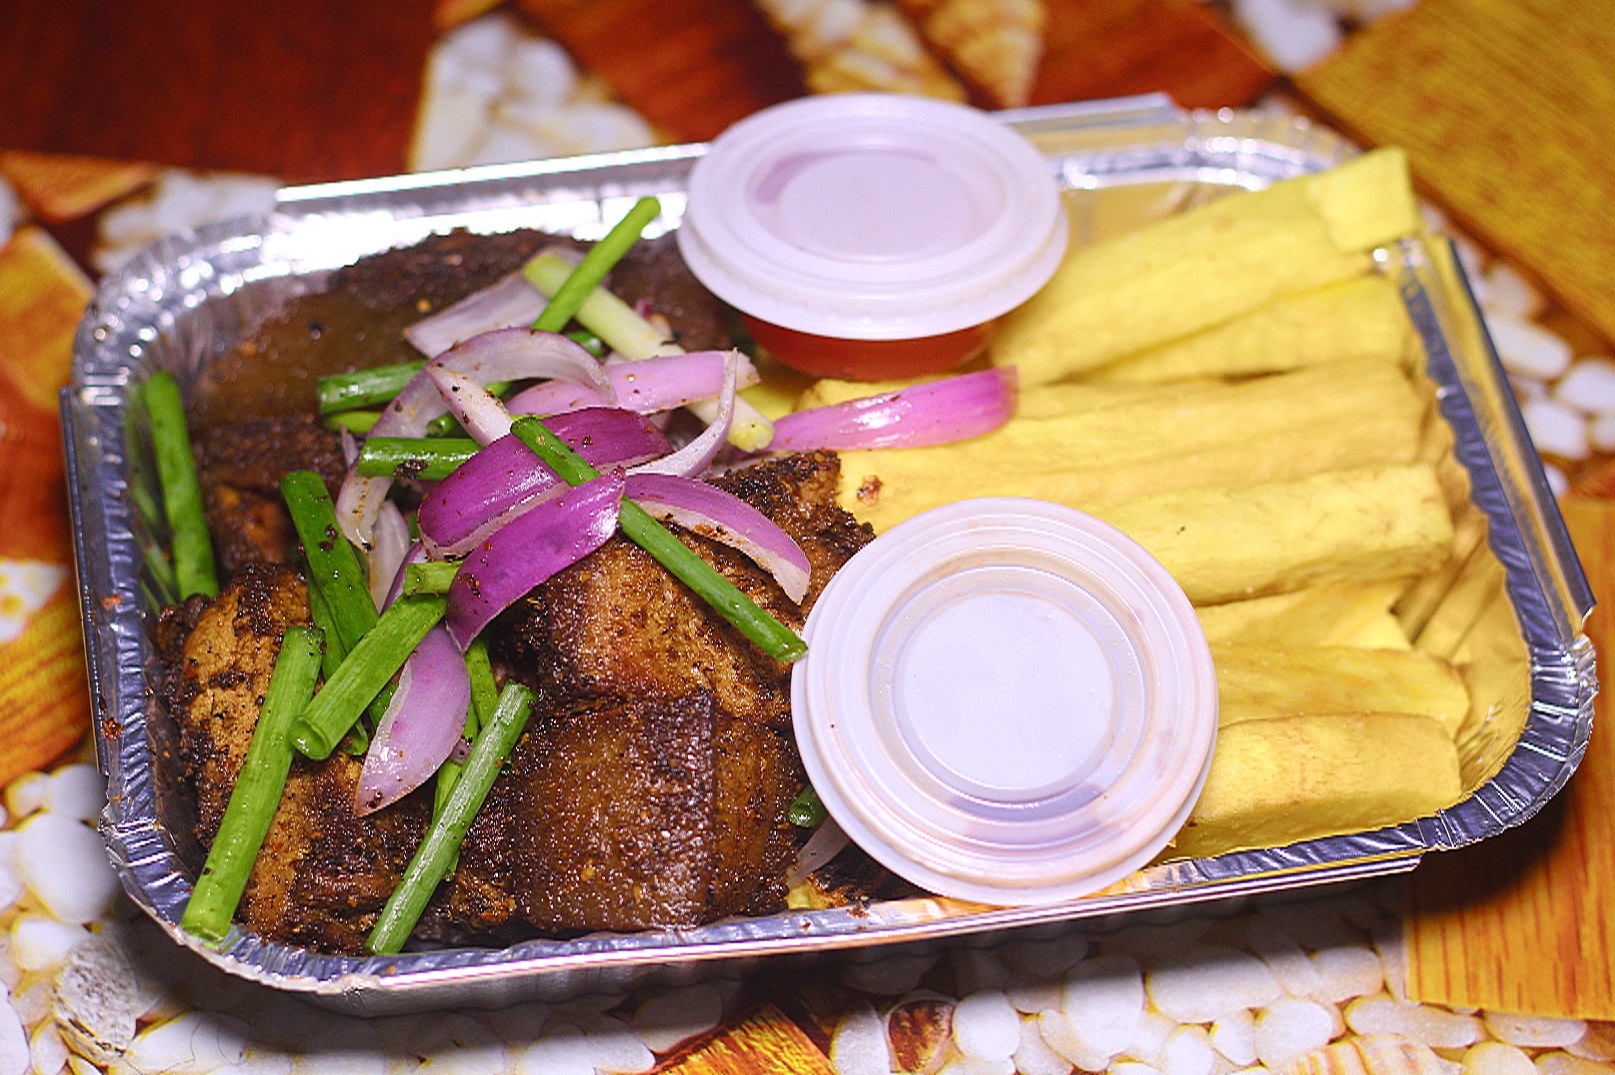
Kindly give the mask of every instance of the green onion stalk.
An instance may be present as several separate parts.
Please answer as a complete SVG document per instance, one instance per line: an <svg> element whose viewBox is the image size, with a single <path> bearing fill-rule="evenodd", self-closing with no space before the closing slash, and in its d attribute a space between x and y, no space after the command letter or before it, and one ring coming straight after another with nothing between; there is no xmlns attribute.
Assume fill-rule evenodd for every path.
<svg viewBox="0 0 1615 1075"><path fill-rule="evenodd" d="M182 599L198 593L213 598L219 591L211 539L202 507L202 497L180 389L173 375L161 370L147 379L142 393L149 421L165 516L169 529L178 594Z"/></svg>

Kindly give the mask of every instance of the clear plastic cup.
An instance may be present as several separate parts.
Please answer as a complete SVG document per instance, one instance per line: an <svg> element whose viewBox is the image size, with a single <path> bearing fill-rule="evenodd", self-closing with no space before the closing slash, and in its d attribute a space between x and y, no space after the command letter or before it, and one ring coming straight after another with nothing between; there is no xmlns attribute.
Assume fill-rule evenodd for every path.
<svg viewBox="0 0 1615 1075"><path fill-rule="evenodd" d="M687 265L708 288L743 314L759 343L783 363L811 374L873 380L953 369L983 349L993 320L1021 304L1046 283L1065 252L1069 230L1058 185L1048 161L1023 137L976 109L924 98L876 94L839 94L803 98L756 113L722 133L693 169L678 243Z"/></svg>
<svg viewBox="0 0 1615 1075"><path fill-rule="evenodd" d="M1091 516L1051 503L1012 497L957 502L904 521L855 555L822 592L804 628L809 650L793 671L793 722L806 772L831 816L859 846L892 871L935 894L999 905L1055 902L1094 892L1125 877L1161 853L1184 822L1206 779L1217 729L1217 687L1208 646L1187 598L1163 568L1130 538Z"/></svg>

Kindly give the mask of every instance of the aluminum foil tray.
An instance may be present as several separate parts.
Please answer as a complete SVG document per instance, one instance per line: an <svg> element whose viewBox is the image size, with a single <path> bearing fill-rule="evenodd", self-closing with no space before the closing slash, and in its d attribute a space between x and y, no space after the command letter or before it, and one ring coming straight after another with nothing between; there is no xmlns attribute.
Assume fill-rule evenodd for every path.
<svg viewBox="0 0 1615 1075"><path fill-rule="evenodd" d="M131 389L156 369L169 369L185 383L261 314L293 294L317 288L326 271L453 227L488 233L528 226L595 238L641 194L661 197L664 227L677 226L686 174L703 147L680 146L630 153L283 190L273 215L210 227L157 244L102 284L78 332L72 381L62 405L99 763L109 779L109 801L99 824L127 892L177 941L234 974L350 1011L376 1013L459 1005L491 1006L743 969L756 959L992 932L1369 876L1412 868L1422 854L1480 840L1530 816L1566 781L1586 748L1596 687L1591 646L1581 630L1591 596L1474 304L1444 241L1411 238L1379 253L1381 268L1397 282L1427 352L1431 377L1484 521L1508 594L1488 634L1479 626L1470 652L1484 655L1489 716L1460 746L1469 797L1441 813L1382 830L1150 867L1104 893L1057 906L997 909L923 898L724 922L696 929L525 942L503 950L467 948L368 958L321 956L236 932L216 951L177 929L193 878L183 851L190 827L153 762L173 740L173 726L147 683L157 602L141 559L151 539L136 508L150 475L126 406ZM1354 151L1329 132L1261 113L1185 114L1160 96L1004 113L1044 150L1067 192L1077 243L1196 200L1334 165Z"/></svg>

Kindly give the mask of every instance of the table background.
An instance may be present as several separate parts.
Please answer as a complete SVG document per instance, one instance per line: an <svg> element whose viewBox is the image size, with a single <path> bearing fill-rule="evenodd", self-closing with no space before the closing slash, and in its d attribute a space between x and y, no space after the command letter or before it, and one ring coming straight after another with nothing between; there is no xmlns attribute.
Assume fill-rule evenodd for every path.
<svg viewBox="0 0 1615 1075"><path fill-rule="evenodd" d="M1006 1013L1093 1010L1079 967L1108 967L1103 996L1139 996L1148 1013L1126 1051L1092 1066L1209 1075L1258 1062L1307 1070L1615 1071L1612 911L1615 907L1615 748L1599 733L1570 788L1527 825L1474 849L1430 858L1412 877L1284 904L1155 917L1090 935L1071 927L1018 937L1007 948L920 947L689 987L506 1012L367 1024L324 1016L208 971L111 899L90 919L64 921L47 879L22 860L3 868L0 973L11 1003L0 1012L0 1073L18 1056L41 1071L129 1066L137 1070L381 1070L462 1065L468 1070L884 1071L993 1071ZM478 0L291 0L269 11L257 5L26 0L0 10L0 170L20 195L26 219L0 255L0 766L10 815L0 865L53 815L72 816L88 725L54 407L77 317L91 289L102 214L143 197L175 167L305 182L395 173L412 165L432 46L446 30L495 6ZM1551 299L1539 318L1582 354L1611 350L1613 280L1611 27L1608 6L1542 0L1430 1L1355 33L1333 57L1293 77L1280 77L1215 5L1159 0L1052 2L1034 103L1163 91L1192 108L1279 102L1369 142L1407 146L1421 191L1484 251L1514 265ZM501 13L563 46L591 76L594 93L632 106L661 141L707 138L755 108L806 92L801 66L758 11L740 0L512 0ZM1576 487L1562 507L1600 601L1615 593L1608 461L1558 460ZM92 933L128 960L114 1049L84 1044L84 938ZM1071 1060L1024 1045L1009 1068L1065 1071ZM1601 653L1611 644L1609 617L1596 612L1588 630ZM39 942L40 921L78 930ZM1306 1037L1315 1019L1331 1021L1321 1043Z"/></svg>

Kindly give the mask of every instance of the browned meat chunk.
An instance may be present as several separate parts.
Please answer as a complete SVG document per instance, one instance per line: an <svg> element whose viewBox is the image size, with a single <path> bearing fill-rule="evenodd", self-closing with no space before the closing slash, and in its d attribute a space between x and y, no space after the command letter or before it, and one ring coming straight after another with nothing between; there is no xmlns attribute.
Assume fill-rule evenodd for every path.
<svg viewBox="0 0 1615 1075"><path fill-rule="evenodd" d="M307 469L320 473L334 497L346 469L339 437L310 415L248 420L200 431L194 444L205 509L220 568L227 577L249 562L292 563L298 559L297 538L279 488L280 479L294 470Z"/></svg>
<svg viewBox="0 0 1615 1075"><path fill-rule="evenodd" d="M533 686L550 707L567 708L587 699L677 698L695 691L713 691L726 713L779 728L789 723L789 668L767 656L632 543L617 537L596 553L540 587L500 618L495 652L514 675ZM765 462L718 482L769 516L801 544L813 567L809 593L802 609L789 601L765 572L731 549L689 533L682 538L761 606L789 626L800 629L807 609L829 576L873 535L833 502L840 462L832 453L814 453Z"/></svg>
<svg viewBox="0 0 1615 1075"><path fill-rule="evenodd" d="M339 753L326 763L296 762L262 853L258 859L238 916L249 929L279 940L337 950L357 950L423 834L430 804L409 799L388 811L362 819L353 816L359 761ZM248 564L206 609L186 608L193 622L167 690L179 732L183 764L197 795L197 839L206 848L215 835L253 733L285 628L309 621L306 590L301 578L289 568Z"/></svg>
<svg viewBox="0 0 1615 1075"><path fill-rule="evenodd" d="M442 913L451 924L477 932L507 931L513 921L544 932L689 926L734 914L774 910L783 898L782 878L796 846L783 815L799 785L791 752L773 731L726 715L708 692L677 699L603 706L568 714L522 739L462 848L459 868Z"/></svg>

